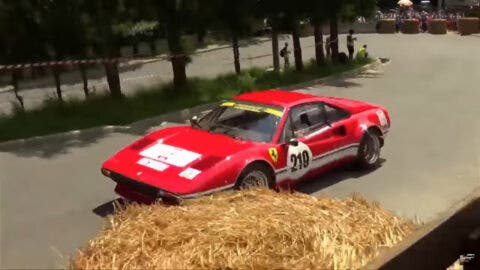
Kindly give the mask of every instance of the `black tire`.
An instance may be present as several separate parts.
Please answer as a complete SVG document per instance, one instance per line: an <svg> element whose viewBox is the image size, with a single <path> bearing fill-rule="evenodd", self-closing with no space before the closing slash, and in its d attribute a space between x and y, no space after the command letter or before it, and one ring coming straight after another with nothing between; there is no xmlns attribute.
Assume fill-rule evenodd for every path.
<svg viewBox="0 0 480 270"><path fill-rule="evenodd" d="M376 132L372 131L367 131L364 135L360 144L357 155L357 159L359 167L363 169L372 169L378 167L380 162L381 142L381 138Z"/></svg>
<svg viewBox="0 0 480 270"><path fill-rule="evenodd" d="M255 187L259 187L274 188L274 176L270 168L265 165L261 163L253 163L245 167L239 176L236 183L235 188L237 190ZM264 179L258 179L258 184L254 185L253 181L255 174L258 176L263 175ZM252 176L253 178L248 178Z"/></svg>

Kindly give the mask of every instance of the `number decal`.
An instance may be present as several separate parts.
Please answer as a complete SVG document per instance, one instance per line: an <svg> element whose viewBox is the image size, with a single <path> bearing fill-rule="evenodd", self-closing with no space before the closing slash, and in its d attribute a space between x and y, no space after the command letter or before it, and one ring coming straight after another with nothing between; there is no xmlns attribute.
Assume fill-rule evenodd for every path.
<svg viewBox="0 0 480 270"><path fill-rule="evenodd" d="M289 146L288 152L287 167L289 171L289 176L292 180L296 180L302 177L311 169L312 153L310 149L305 143L299 142L298 146Z"/></svg>
<svg viewBox="0 0 480 270"><path fill-rule="evenodd" d="M292 169L291 167L291 172L293 172L297 171L297 162L298 162L297 158L295 154L293 154L290 156L290 160L293 164Z"/></svg>
<svg viewBox="0 0 480 270"><path fill-rule="evenodd" d="M303 151L297 154L291 154L290 159L293 164L291 170L291 172L295 172L302 169L308 168L310 159L309 154L307 150L303 150ZM298 164L298 168L297 166Z"/></svg>
<svg viewBox="0 0 480 270"><path fill-rule="evenodd" d="M302 158L304 167L307 168L309 165L310 158L308 157L310 157L307 151L303 151L302 154Z"/></svg>

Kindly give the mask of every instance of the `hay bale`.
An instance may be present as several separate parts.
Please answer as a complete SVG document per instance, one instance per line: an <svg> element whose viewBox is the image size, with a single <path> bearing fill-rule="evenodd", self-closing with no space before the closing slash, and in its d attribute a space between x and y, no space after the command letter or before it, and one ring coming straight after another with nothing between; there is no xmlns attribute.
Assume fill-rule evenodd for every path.
<svg viewBox="0 0 480 270"><path fill-rule="evenodd" d="M395 20L391 19L380 19L378 23L378 33L396 33L396 25Z"/></svg>
<svg viewBox="0 0 480 270"><path fill-rule="evenodd" d="M428 22L428 32L432 34L446 34L447 32L447 20L443 19L434 19Z"/></svg>
<svg viewBox="0 0 480 270"><path fill-rule="evenodd" d="M401 31L402 33L407 34L418 34L420 31L420 24L418 20L414 19L404 19L402 22Z"/></svg>
<svg viewBox="0 0 480 270"><path fill-rule="evenodd" d="M230 192L202 198L189 202L182 206L171 206L157 205L145 206L131 205L110 218L109 225L71 260L71 269L273 269L356 269L365 265L376 256L381 248L393 246L414 230L413 224L400 219L381 209L377 204L368 202L359 196L339 200L325 197L317 198L302 194L278 193L268 190L251 190L240 192Z"/></svg>
<svg viewBox="0 0 480 270"><path fill-rule="evenodd" d="M458 32L462 35L468 35L476 33L480 33L480 18L470 17L468 18L462 18L458 19Z"/></svg>

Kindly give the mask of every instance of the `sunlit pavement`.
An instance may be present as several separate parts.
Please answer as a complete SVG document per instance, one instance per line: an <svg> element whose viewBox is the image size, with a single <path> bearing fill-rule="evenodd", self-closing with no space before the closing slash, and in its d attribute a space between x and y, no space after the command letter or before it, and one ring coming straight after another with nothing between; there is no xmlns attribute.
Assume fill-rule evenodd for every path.
<svg viewBox="0 0 480 270"><path fill-rule="evenodd" d="M378 70L365 73L355 78L328 82L324 85L310 87L303 90L311 93L349 97L384 105L391 111L392 129L388 135L382 155L385 160L377 170L366 173L337 170L299 187L301 191L317 194L323 193L342 197L357 191L402 216L428 222L480 186L480 87L480 56L478 52L479 36L459 36L450 34L443 36L421 35L358 35L358 44L367 43L370 52L377 56L390 58L391 62ZM139 135L114 133L109 135L87 136L75 141L59 141L45 145L29 145L0 152L1 232L1 267L42 268L63 266L68 259L59 255L68 256L78 247L85 244L102 226L102 218L95 214L92 210L116 198L111 181L101 176L99 169L102 161ZM231 50L225 50L216 58L225 61L218 65L190 65L189 72L204 70L231 70ZM266 43L242 49L242 57L269 53L270 44ZM305 60L313 55L313 38L303 39ZM251 64L270 64L271 58L263 57L244 62L244 66ZM157 66L151 66L159 72L170 72Z"/></svg>

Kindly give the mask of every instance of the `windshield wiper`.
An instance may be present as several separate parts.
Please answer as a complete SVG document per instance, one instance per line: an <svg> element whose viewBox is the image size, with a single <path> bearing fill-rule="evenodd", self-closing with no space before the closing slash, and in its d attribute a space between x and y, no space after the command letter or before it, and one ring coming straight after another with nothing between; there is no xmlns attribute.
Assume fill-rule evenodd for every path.
<svg viewBox="0 0 480 270"><path fill-rule="evenodd" d="M239 139L239 137L235 135L230 133L232 131L236 130L236 128L229 126L221 124L216 123L209 127L208 130L210 132L222 134L226 135L235 139ZM215 130L217 128L224 128L225 130L218 132L214 132L214 128Z"/></svg>

